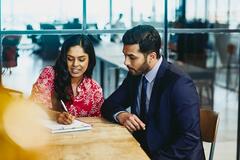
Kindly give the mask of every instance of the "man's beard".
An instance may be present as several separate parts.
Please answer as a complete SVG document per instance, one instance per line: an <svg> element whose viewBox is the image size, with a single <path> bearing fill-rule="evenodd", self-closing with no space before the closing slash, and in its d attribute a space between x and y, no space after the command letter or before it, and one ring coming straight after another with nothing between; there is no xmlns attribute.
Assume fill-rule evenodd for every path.
<svg viewBox="0 0 240 160"><path fill-rule="evenodd" d="M138 70L136 70L132 68L130 68L128 67L129 72L133 75L138 76L136 75L146 74L149 70L149 66L146 59L145 60L144 62Z"/></svg>

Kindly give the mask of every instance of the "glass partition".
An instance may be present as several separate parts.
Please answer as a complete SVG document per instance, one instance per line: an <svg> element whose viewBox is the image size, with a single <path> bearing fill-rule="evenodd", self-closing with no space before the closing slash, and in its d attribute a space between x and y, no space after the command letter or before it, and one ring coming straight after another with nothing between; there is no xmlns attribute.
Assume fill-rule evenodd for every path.
<svg viewBox="0 0 240 160"><path fill-rule="evenodd" d="M133 26L140 24L149 24L155 26L160 32L162 39L163 35L164 0L133 0L129 1L125 0L121 1L115 0L101 0L97 1L89 0L55 0L49 1L23 0L19 1L15 0L2 0L1 3L1 58L1 82L4 87L15 89L23 92L27 98L30 94L32 85L36 80L43 67L47 65L53 65L63 42L69 35L78 34L74 29L83 29L83 19L86 18L86 22L87 29L81 32L88 35L94 44L97 56L97 63L92 77L103 87L105 99L119 86L124 79L127 73L126 67L123 64L122 44L121 39L124 32ZM236 4L239 0L215 0L203 1L199 0L191 1L178 0L168 2L168 16L169 22L168 45L168 60L177 65L189 74L193 79L197 87L201 102L201 106L210 108L220 113L220 122L214 159L235 159L236 155L237 114L237 103L239 103L239 97L238 93L239 85L239 72L240 30L228 30L239 28L240 21L240 12ZM86 17L83 14L83 1L86 1ZM185 20L179 19L179 15L185 15ZM40 31L35 33L27 32L32 30ZM45 29L52 29L53 32L45 31ZM220 28L225 28L225 30L217 30ZM113 25L119 22L119 26ZM195 33L190 29L196 29ZM183 1L186 3L185 10ZM48 7L44 6L48 3Z"/></svg>
<svg viewBox="0 0 240 160"><path fill-rule="evenodd" d="M97 0L99 1L93 0L88 0L86 1L87 9L87 29L103 29L106 24L109 23L109 0Z"/></svg>
<svg viewBox="0 0 240 160"><path fill-rule="evenodd" d="M32 29L27 27L27 25L31 25L33 30L46 29L62 29L64 24L71 23L76 23L76 19L79 19L79 23L82 23L82 0L70 0L66 1L62 0L50 0L52 1L44 0L20 0L22 1L14 0L1 0L2 7L1 11L2 15L2 30L21 30ZM48 24L53 26L50 28L42 28L41 24ZM46 8L46 4L48 5Z"/></svg>

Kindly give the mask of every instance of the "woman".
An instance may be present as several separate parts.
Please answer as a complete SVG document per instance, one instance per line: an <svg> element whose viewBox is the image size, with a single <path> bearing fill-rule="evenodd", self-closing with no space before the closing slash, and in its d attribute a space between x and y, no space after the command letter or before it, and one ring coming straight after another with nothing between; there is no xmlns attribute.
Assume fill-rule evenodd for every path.
<svg viewBox="0 0 240 160"><path fill-rule="evenodd" d="M32 90L31 99L36 103L44 105L52 110L61 112L57 116L58 123L67 124L71 124L74 118L75 117L100 116L100 108L104 100L102 90L99 84L91 78L92 73L96 62L95 52L92 43L86 35L74 35L66 40L62 45L61 52L54 66L49 66L45 67L36 82L33 86ZM68 112L64 112L64 104Z"/></svg>

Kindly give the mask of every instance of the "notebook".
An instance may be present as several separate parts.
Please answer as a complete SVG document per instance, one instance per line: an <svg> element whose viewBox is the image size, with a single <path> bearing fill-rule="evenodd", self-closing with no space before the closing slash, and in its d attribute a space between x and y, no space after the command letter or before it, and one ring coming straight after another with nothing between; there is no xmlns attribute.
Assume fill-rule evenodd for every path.
<svg viewBox="0 0 240 160"><path fill-rule="evenodd" d="M46 119L42 121L43 125L48 128L50 129L51 133L56 133L67 132L78 131L89 130L93 127L91 125L84 122L78 120L74 120L72 124L68 125L60 124L53 120L47 119Z"/></svg>

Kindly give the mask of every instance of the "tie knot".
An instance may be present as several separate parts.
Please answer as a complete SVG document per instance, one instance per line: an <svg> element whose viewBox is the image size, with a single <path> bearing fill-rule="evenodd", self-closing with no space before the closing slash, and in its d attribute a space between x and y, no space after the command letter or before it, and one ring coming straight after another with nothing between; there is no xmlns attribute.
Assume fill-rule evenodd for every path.
<svg viewBox="0 0 240 160"><path fill-rule="evenodd" d="M145 76L143 76L142 79L142 93L143 91L146 92L147 88L147 84L148 82Z"/></svg>
<svg viewBox="0 0 240 160"><path fill-rule="evenodd" d="M147 85L148 80L147 80L145 76L143 76L142 79L142 85Z"/></svg>

